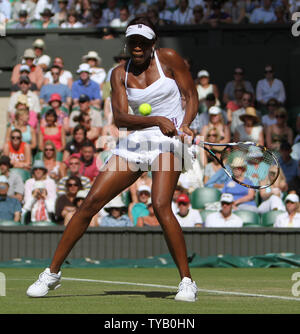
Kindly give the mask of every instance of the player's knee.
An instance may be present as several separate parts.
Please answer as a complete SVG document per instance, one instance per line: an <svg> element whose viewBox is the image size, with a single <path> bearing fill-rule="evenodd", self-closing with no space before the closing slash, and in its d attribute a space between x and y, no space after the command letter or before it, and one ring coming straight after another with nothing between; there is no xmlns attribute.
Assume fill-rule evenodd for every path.
<svg viewBox="0 0 300 334"><path fill-rule="evenodd" d="M154 212L157 218L160 219L168 218L172 213L171 206L171 204L164 200L156 199L152 199L152 204Z"/></svg>

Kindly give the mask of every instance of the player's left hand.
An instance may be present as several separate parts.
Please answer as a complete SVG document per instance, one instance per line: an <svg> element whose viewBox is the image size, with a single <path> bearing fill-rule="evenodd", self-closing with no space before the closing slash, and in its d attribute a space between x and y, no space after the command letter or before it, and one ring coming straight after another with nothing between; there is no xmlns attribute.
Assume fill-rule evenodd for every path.
<svg viewBox="0 0 300 334"><path fill-rule="evenodd" d="M182 125L179 129L179 130L182 134L181 133L180 137L183 142L187 139L185 138L188 137L188 140L192 143L194 138L194 134L192 130L186 125Z"/></svg>

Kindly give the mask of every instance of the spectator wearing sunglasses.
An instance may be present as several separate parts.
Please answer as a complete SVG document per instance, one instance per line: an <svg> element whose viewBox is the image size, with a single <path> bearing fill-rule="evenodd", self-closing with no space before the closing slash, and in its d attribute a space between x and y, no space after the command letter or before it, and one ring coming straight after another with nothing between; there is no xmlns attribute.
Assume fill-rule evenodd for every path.
<svg viewBox="0 0 300 334"><path fill-rule="evenodd" d="M203 221L199 211L195 209L194 210L191 206L190 200L187 194L181 194L177 199L177 211L175 215L181 227L202 227L203 223Z"/></svg>
<svg viewBox="0 0 300 334"><path fill-rule="evenodd" d="M278 101L274 98L270 98L272 99L269 99L266 105L266 106L268 113L262 116L262 123L265 128L268 126L278 123L277 122L275 115L276 110L278 109L280 105Z"/></svg>
<svg viewBox="0 0 300 334"><path fill-rule="evenodd" d="M287 195L285 199L286 212L276 217L275 224L274 222L274 227L285 228L291 227L298 228L300 227L300 213L298 212L299 208L299 198L297 194L292 193Z"/></svg>
<svg viewBox="0 0 300 334"><path fill-rule="evenodd" d="M256 87L256 98L259 103L263 106L266 106L267 102L272 98L276 98L279 103L284 104L286 100L286 96L285 89L283 82L279 79L275 78L273 66L271 65L266 65L264 70L265 78L258 81Z"/></svg>

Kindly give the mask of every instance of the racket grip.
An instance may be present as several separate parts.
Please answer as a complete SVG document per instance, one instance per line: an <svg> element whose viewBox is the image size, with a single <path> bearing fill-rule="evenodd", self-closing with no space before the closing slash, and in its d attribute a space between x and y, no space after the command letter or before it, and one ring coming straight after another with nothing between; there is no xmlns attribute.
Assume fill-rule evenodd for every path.
<svg viewBox="0 0 300 334"><path fill-rule="evenodd" d="M179 136L184 135L186 137L187 137L188 140L192 142L193 140L191 136L189 136L183 132L179 130L177 130L177 132Z"/></svg>

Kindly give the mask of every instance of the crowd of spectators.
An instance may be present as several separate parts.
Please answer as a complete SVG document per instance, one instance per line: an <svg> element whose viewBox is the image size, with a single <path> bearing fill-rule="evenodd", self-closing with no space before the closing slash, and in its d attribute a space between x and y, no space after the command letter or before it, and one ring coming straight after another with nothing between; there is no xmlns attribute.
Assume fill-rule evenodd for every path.
<svg viewBox="0 0 300 334"><path fill-rule="evenodd" d="M7 113L8 124L0 162L0 219L20 221L24 223L44 221L67 225L75 211L87 194L102 166L110 155L119 138L127 135L127 131L121 131L115 126L111 108L109 79L112 69L119 64L127 61L127 54L122 52L114 57L115 64L107 72L103 66L100 55L92 50L84 54L75 74L64 67L64 59L57 56L52 59L47 55L45 42L38 38L25 50L19 63L14 66L11 77L11 92ZM284 82L276 76L276 68L267 63L256 82L249 82L244 68L237 66L233 71L232 78L228 78L223 91L210 75L209 69L199 67L195 81L199 102L199 112L191 125L194 135L213 143L236 141L254 141L274 151L280 160L281 175L274 185L257 193L252 189L245 188L228 179L222 168L203 150L199 149L193 168L181 174L173 198L172 209L182 227L207 226L198 210L193 209L190 198L193 191L200 187L217 188L223 195L216 205L221 219L217 224L240 225L240 220L231 215L236 210L246 210L260 214L274 209L288 212L287 198L297 199L300 193L300 155L293 150L299 140L300 120L293 129L288 123L289 115L286 106L287 96ZM93 219L90 226L159 226L151 202L151 172L145 172L138 181L103 208ZM64 9L68 18L73 12L73 6L79 13L78 25L88 24L92 14L89 10L108 5L100 11L105 19L117 25L126 21L121 14L125 7L118 7L116 1L70 2L58 1L57 5L51 0L39 0L36 4L21 0L12 4L17 11L31 8L31 19L40 19L40 14L52 10L58 18L62 18L61 12L55 12L56 8ZM241 161L233 161L230 166L237 179L247 179L248 183L262 184L275 175L271 169L264 175L251 174ZM221 6L232 14L223 15L226 22L238 14L231 9L236 6L252 16L259 17L261 10L256 1L228 1ZM157 4L164 15L163 21L174 21L176 16L180 22L181 14L188 1L180 0L176 10L176 1L158 1ZM156 2L132 1L128 18L142 11L148 11ZM208 12L211 1L190 1L188 5L197 8L202 5ZM282 1L263 0L263 7L269 2L272 10ZM219 146L213 146L214 153L218 156L221 152ZM208 226L212 226L216 219L208 219ZM12 10L11 14L15 19L16 13Z"/></svg>
<svg viewBox="0 0 300 334"><path fill-rule="evenodd" d="M299 4L298 0L173 0L118 0L16 0L0 0L0 23L5 23L8 29L26 29L77 28L94 27L101 28L105 27L114 28L125 27L131 18L139 14L147 14L156 26L160 26L169 24L178 25L210 24L212 26L231 23L235 24L248 23L254 24L261 23L286 23L290 20L292 13L298 10ZM106 36L112 35L107 31Z"/></svg>

